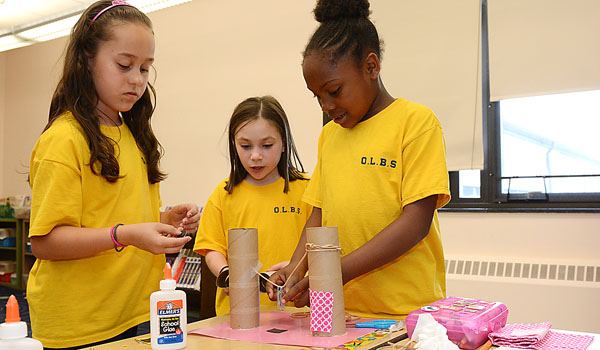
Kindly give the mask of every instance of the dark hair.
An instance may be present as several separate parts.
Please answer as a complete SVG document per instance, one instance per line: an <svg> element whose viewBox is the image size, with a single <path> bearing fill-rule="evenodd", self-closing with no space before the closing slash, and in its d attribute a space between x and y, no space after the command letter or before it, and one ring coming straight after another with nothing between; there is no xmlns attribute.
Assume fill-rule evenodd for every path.
<svg viewBox="0 0 600 350"><path fill-rule="evenodd" d="M48 129L57 118L67 112L71 112L81 126L89 147L91 156L89 166L94 174L100 173L108 182L118 181L120 169L114 148L116 143L101 132L100 123L96 109L98 96L89 67L89 59L95 57L100 43L111 39L113 34L112 29L116 22L142 24L152 30L152 23L144 13L132 6L116 6L104 12L95 21L91 20L101 11L111 5L112 1L97 1L85 10L71 32L69 43L66 49L63 72L52 98L49 114L49 120L44 130ZM138 146L144 154L149 182L156 183L166 179L166 174L160 171L159 164L163 151L151 128L150 120L154 111L155 91L149 81L145 92L129 111L121 113L124 121L131 131Z"/></svg>
<svg viewBox="0 0 600 350"><path fill-rule="evenodd" d="M249 122L259 118L263 118L272 122L279 132L283 142L284 149L277 167L280 176L285 179L284 193L289 192L289 182L294 181L299 179L304 180L308 179L302 175L305 171L297 153L286 114L283 108L277 100L271 96L265 96L261 97L252 97L245 100L236 106L230 120L228 127L228 139L229 155L231 168L230 175L225 188L231 195L233 188L244 180L248 174L241 162L237 153L235 145L235 136L239 129Z"/></svg>
<svg viewBox="0 0 600 350"><path fill-rule="evenodd" d="M369 19L370 12L368 0L319 0L314 10L315 18L320 24L310 39L303 54L304 59L314 51L329 55L332 62L336 62L350 52L357 65L371 52L374 52L381 61L382 45L375 26Z"/></svg>

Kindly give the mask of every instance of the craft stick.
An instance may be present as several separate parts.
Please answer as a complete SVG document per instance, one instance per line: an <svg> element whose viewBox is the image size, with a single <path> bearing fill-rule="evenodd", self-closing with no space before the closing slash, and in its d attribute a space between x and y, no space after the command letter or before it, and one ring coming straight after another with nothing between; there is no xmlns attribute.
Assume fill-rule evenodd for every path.
<svg viewBox="0 0 600 350"><path fill-rule="evenodd" d="M258 232L256 228L237 228L228 230L228 252L229 274L230 319L231 329L250 329L260 327L259 296L259 287L258 276L254 271L258 265Z"/></svg>
<svg viewBox="0 0 600 350"><path fill-rule="evenodd" d="M309 285L311 290L316 291L333 293L333 316L331 332L316 331L312 334L319 336L333 336L345 334L346 330L344 301L342 277L338 232L337 227L312 227L306 229L309 277Z"/></svg>
<svg viewBox="0 0 600 350"><path fill-rule="evenodd" d="M403 340L408 338L408 337L407 333L403 333L386 342L378 345L369 349L369 350L373 350L380 349L387 347L394 349L394 346L399 342ZM402 345L397 344L399 345L397 346L402 346ZM403 346L404 348L408 348L406 347Z"/></svg>
<svg viewBox="0 0 600 350"><path fill-rule="evenodd" d="M491 340L489 340L481 346L478 350L489 350L491 348L492 344Z"/></svg>

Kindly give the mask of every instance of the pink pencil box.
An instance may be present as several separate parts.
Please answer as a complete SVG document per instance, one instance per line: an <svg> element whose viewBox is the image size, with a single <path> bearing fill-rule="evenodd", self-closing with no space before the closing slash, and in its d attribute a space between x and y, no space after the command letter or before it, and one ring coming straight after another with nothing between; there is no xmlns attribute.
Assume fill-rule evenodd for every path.
<svg viewBox="0 0 600 350"><path fill-rule="evenodd" d="M420 314L427 313L431 314L435 320L447 329L448 339L463 349L475 349L484 343L487 339L489 333L496 331L505 326L508 315L508 309L502 302L489 302L480 300L455 297L448 297L434 302L411 312L406 319L406 324L408 336L411 337L417 323L418 318Z"/></svg>

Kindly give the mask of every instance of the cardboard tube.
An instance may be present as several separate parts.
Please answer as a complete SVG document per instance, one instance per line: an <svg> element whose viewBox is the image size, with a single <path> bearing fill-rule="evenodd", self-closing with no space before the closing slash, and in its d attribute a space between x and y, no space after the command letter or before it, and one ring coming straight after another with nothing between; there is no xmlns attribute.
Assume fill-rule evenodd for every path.
<svg viewBox="0 0 600 350"><path fill-rule="evenodd" d="M259 298L259 285L258 276L255 271L258 264L258 230L255 228L236 228L228 230L228 246L229 280L230 314L230 325L232 329L250 329L260 327Z"/></svg>
<svg viewBox="0 0 600 350"><path fill-rule="evenodd" d="M332 329L330 333L319 331L312 333L318 336L334 336L341 335L346 333L345 313L340 252L338 249L318 249L314 250L308 249L309 286L312 291L333 292L334 297L333 306L333 312ZM322 246L339 247L338 227L312 227L306 229L307 243L311 243L317 246Z"/></svg>

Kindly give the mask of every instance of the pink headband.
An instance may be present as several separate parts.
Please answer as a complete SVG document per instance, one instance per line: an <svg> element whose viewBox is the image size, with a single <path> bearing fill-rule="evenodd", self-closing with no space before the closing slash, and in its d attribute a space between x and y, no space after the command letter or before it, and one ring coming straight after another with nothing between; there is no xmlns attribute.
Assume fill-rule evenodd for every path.
<svg viewBox="0 0 600 350"><path fill-rule="evenodd" d="M134 7L135 8L134 6L124 1L120 0L113 0L111 5L108 6L99 12L92 20L93 23L100 15L101 15L108 10L117 6L122 6L122 5Z"/></svg>

